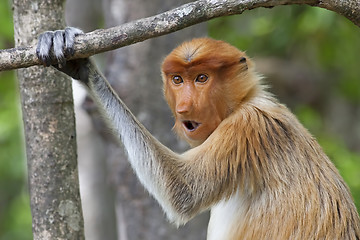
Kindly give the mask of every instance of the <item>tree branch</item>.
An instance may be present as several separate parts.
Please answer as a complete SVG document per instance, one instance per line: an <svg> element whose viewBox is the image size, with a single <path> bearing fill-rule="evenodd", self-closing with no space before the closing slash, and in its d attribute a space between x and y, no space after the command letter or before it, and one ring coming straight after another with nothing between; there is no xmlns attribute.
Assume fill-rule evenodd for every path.
<svg viewBox="0 0 360 240"><path fill-rule="evenodd" d="M172 10L150 17L141 19L112 28L96 30L77 37L75 47L75 55L66 59L84 58L89 56L129 45L159 36L174 32L192 25L218 17L239 14L246 10L249 10L261 7L269 8L282 5L304 4L324 8L338 13L346 17L356 25L360 27L360 0L199 0L181 6ZM36 55L36 46L24 47L0 50L0 71L27 67L41 64Z"/></svg>

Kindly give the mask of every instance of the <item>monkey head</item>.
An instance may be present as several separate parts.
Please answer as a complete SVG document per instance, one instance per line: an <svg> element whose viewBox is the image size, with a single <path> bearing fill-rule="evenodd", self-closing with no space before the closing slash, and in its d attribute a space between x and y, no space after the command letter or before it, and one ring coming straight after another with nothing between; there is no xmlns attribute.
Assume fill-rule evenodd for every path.
<svg viewBox="0 0 360 240"><path fill-rule="evenodd" d="M164 60L162 67L162 73L164 88L164 94L175 118L175 123L174 128L178 135L183 138L193 147L202 144L222 121L238 107L244 99L250 96L257 83L250 76L252 71L253 65L251 61L245 54L229 44L222 41L215 40L208 38L199 38L183 43L172 51Z"/></svg>

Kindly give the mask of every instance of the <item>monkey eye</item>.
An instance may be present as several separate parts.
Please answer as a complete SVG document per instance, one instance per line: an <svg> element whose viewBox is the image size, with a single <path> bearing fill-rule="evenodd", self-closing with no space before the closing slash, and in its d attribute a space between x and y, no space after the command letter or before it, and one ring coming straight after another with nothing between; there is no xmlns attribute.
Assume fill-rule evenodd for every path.
<svg viewBox="0 0 360 240"><path fill-rule="evenodd" d="M182 77L178 75L176 75L172 77L172 82L177 85L182 83L183 81Z"/></svg>
<svg viewBox="0 0 360 240"><path fill-rule="evenodd" d="M203 83L207 81L208 80L208 76L205 75L205 74L202 74L198 75L195 81L198 82Z"/></svg>

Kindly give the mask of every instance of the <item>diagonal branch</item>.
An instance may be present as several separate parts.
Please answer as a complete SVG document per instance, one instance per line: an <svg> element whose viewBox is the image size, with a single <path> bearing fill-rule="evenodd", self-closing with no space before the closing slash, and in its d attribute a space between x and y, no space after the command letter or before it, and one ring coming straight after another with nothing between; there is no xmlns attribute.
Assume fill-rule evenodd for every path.
<svg viewBox="0 0 360 240"><path fill-rule="evenodd" d="M199 0L181 6L172 10L150 17L141 19L112 28L96 30L77 37L75 47L75 55L67 59L84 58L99 53L119 48L159 36L174 32L192 25L218 17L231 15L240 14L244 11L262 7L270 8L276 6L282 5L303 4L325 8L338 13L344 16L360 27L360 0ZM0 50L0 71L27 67L41 64L36 55L36 46L24 47Z"/></svg>

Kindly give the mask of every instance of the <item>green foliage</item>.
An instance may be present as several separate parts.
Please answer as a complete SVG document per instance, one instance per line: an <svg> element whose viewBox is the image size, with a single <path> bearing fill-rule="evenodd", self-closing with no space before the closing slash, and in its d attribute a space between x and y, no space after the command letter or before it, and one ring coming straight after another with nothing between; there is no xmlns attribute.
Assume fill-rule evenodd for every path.
<svg viewBox="0 0 360 240"><path fill-rule="evenodd" d="M13 36L14 34L12 21L12 17L10 9L10 1L6 0L4 0L0 2L0 50L1 49L14 45L12 43Z"/></svg>
<svg viewBox="0 0 360 240"><path fill-rule="evenodd" d="M31 239L31 221L29 197L25 185L25 169L26 169L20 116L19 99L14 72L2 72L0 75L0 240L10 239L14 240L19 239Z"/></svg>
<svg viewBox="0 0 360 240"><path fill-rule="evenodd" d="M2 72L0 75L0 204L0 240L11 239L31 239L31 221L29 199L25 185L25 162L22 132L21 125L19 103L19 98L15 81L14 72Z"/></svg>

